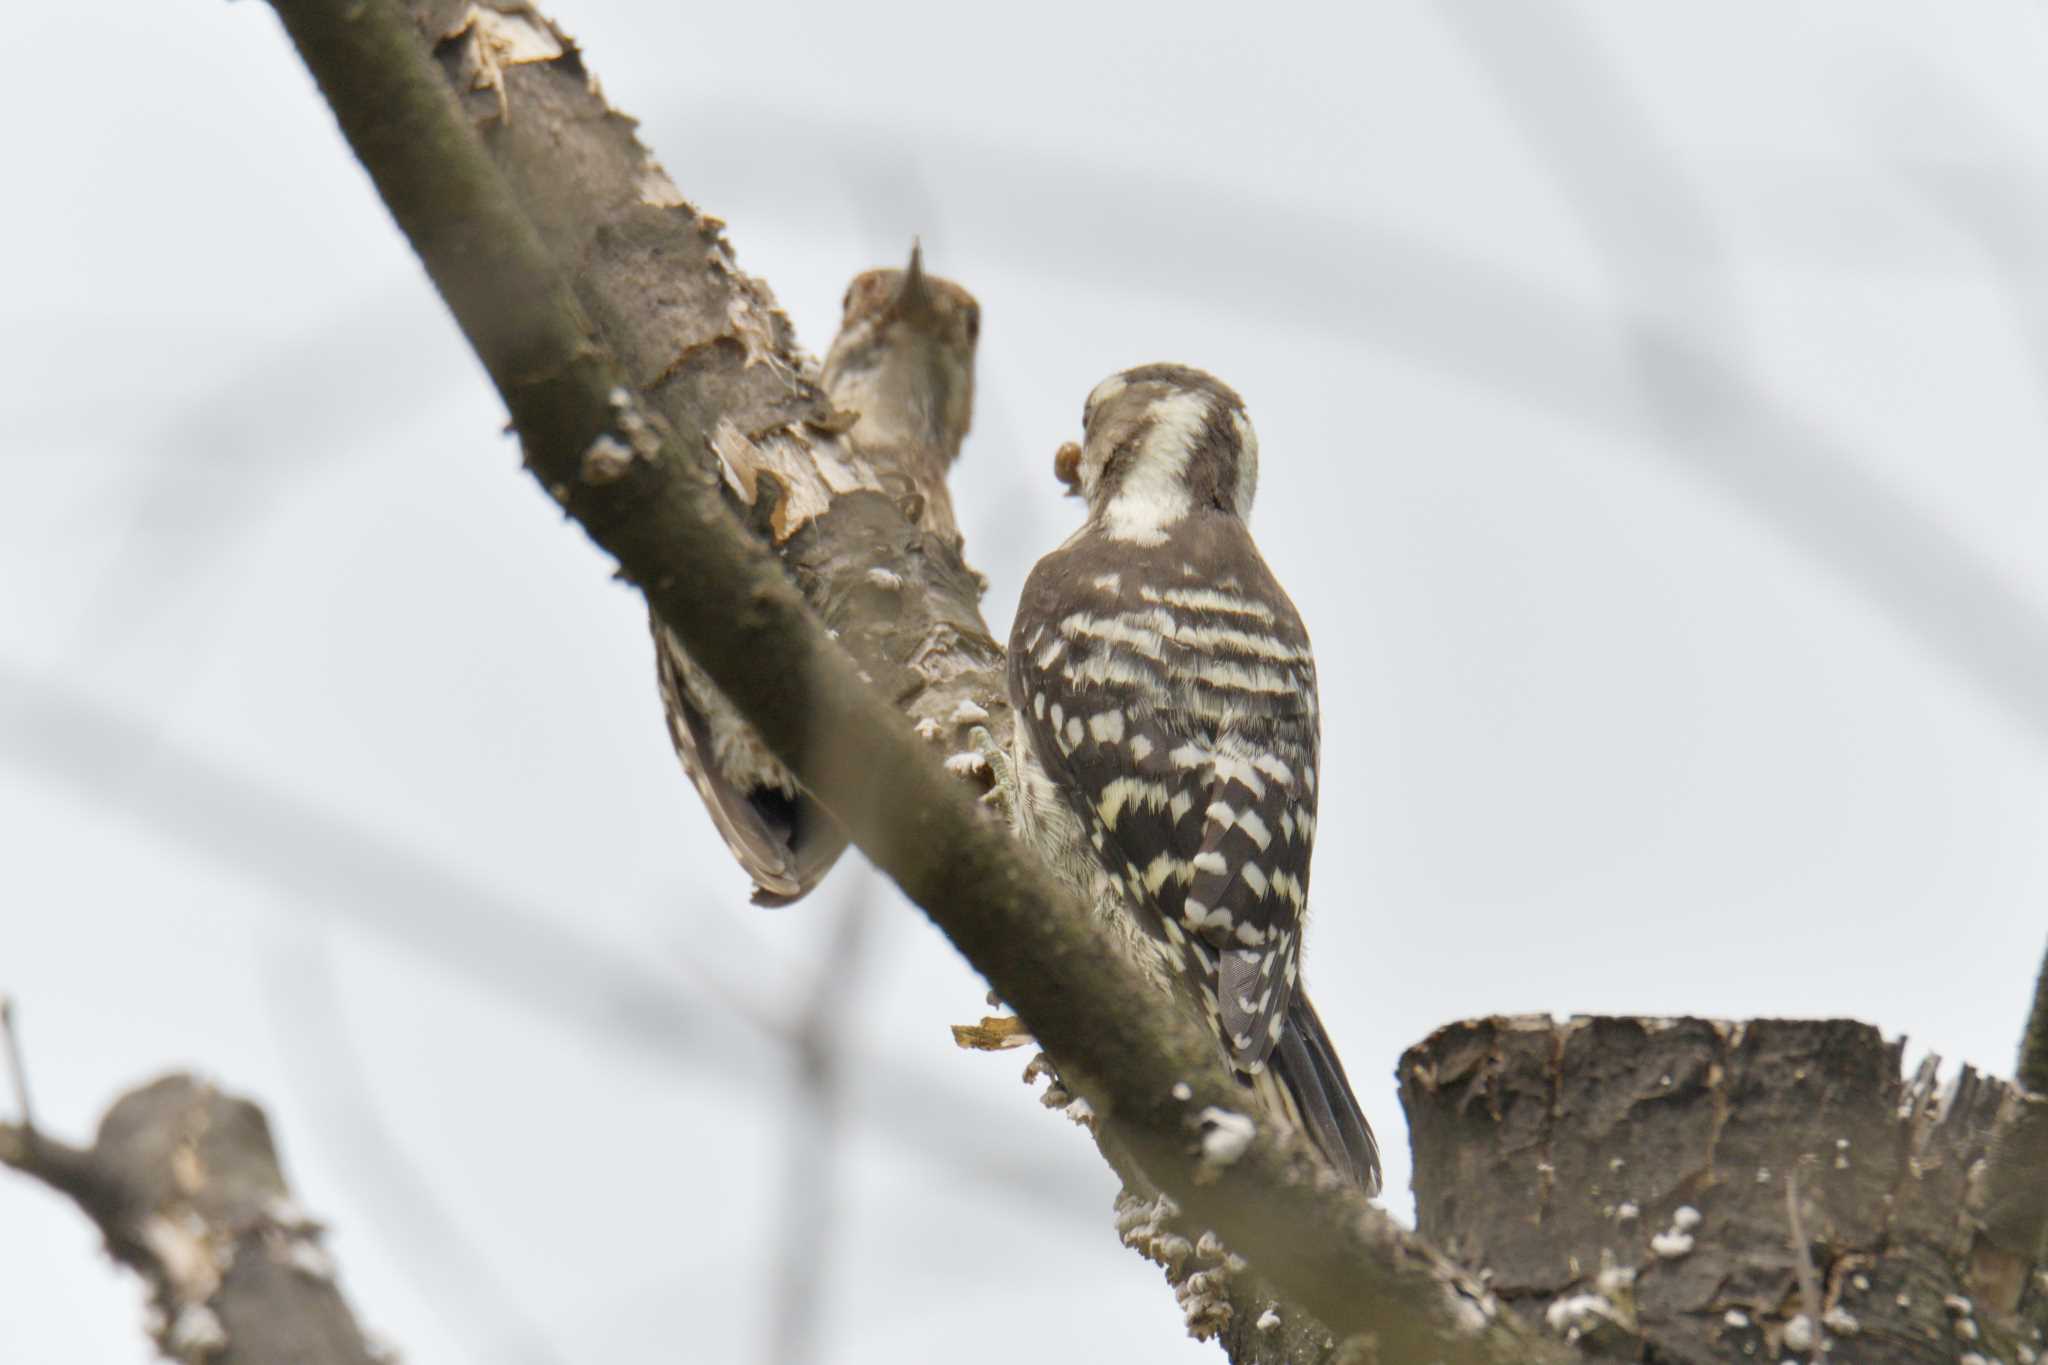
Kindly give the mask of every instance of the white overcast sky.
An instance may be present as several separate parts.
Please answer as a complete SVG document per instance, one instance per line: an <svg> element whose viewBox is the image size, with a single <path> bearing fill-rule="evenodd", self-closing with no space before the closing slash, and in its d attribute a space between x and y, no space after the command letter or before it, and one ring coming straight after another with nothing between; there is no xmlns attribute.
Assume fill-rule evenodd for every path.
<svg viewBox="0 0 2048 1365"><path fill-rule="evenodd" d="M1072 526L1048 464L1096 380L1135 362L1188 361L1238 386L1261 433L1265 476L1255 530L1317 640L1328 728L1308 978L1389 1154L1390 1207L1406 1215L1409 1160L1392 1074L1400 1050L1446 1020L1509 1011L1851 1016L2005 1074L2048 925L2048 15L2035 0L1584 5L671 4L560 0L606 90L822 350L846 279L924 239L929 262L983 300L982 407L955 487L999 630L1031 561ZM784 1229L790 1068L750 1021L793 1010L863 872L852 858L814 904L758 912L667 752L637 603L519 469L500 407L263 4L31 5L9 19L0 424L0 988L15 994L45 1125L82 1138L114 1093L170 1067L193 1067L266 1103L304 1202L325 1218L359 1312L416 1362L754 1360L768 1343ZM822 1286L827 1359L854 1363L959 1358L1198 1360L1156 1272L1114 1242L1108 1181L1085 1140L1015 1082L1022 1058L960 1055L944 1027L980 1012L982 986L920 915L882 890L840 1034L859 1059ZM0 1361L141 1362L140 1298L73 1211L21 1179L0 1179Z"/></svg>

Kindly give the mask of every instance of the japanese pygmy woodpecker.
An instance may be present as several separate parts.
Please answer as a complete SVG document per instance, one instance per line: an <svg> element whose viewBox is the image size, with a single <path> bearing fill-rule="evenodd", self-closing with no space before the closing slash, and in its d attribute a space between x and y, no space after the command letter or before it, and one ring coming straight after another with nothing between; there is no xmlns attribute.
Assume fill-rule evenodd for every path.
<svg viewBox="0 0 2048 1365"><path fill-rule="evenodd" d="M1316 820L1320 730L1315 667L1306 629L1246 529L1258 478L1257 441L1239 395L1210 375L1180 365L1152 365L1126 371L1097 385L1083 408L1084 441L1063 447L1055 467L1089 509L1083 527L1038 563L1024 587L1009 645L1009 692L1017 718L1018 828L1072 887L1089 900L1154 982L1182 997L1214 1031L1226 1060L1268 1109L1308 1136L1338 1171L1372 1194L1381 1184L1377 1144L1299 976Z"/></svg>

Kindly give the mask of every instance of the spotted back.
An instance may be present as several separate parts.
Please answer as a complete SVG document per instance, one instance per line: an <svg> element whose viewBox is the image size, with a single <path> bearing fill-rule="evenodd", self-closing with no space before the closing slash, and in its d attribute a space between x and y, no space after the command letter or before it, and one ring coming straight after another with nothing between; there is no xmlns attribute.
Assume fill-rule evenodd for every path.
<svg viewBox="0 0 2048 1365"><path fill-rule="evenodd" d="M1026 585L1010 643L1011 693L1041 764L1078 814L1099 857L1139 919L1176 964L1241 1070L1258 1073L1280 1037L1295 990L1315 823L1319 723L1312 652L1299 616L1236 517L1220 510L1192 514L1160 545L1132 545L1088 527L1040 563Z"/></svg>

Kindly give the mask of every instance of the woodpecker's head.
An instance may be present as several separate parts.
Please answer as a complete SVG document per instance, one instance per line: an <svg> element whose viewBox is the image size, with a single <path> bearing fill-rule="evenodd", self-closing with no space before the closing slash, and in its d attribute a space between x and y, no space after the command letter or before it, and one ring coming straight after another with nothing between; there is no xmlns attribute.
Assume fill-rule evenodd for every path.
<svg viewBox="0 0 2048 1365"><path fill-rule="evenodd" d="M908 269L875 269L856 276L846 292L841 330L824 364L823 378L826 389L863 415L852 431L854 440L900 440L904 433L884 431L869 422L867 412L909 414L915 429L909 434L933 447L947 463L956 457L971 423L975 350L978 341L979 307L973 296L956 284L924 273L920 249L914 245Z"/></svg>
<svg viewBox="0 0 2048 1365"><path fill-rule="evenodd" d="M1074 494L1088 499L1091 520L1112 538L1146 545L1162 544L1170 528L1198 510L1217 510L1242 519L1249 516L1257 487L1258 443L1239 395L1213 376L1183 365L1157 364L1127 370L1102 382L1089 395L1083 411L1084 442L1063 446L1055 459L1056 472Z"/></svg>

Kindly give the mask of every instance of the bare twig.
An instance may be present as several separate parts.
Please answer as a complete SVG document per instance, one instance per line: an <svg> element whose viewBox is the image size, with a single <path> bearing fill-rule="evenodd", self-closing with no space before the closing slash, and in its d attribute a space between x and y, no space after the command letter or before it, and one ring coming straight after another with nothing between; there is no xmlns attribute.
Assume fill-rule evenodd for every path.
<svg viewBox="0 0 2048 1365"><path fill-rule="evenodd" d="M768 1297L771 1321L766 1358L770 1365L805 1365L819 1358L819 1323L836 1220L837 1157L844 1077L844 1026L863 971L863 948L873 916L873 896L865 877L851 881L801 1012L790 1031L798 1068L785 1139L784 1184L779 1192L782 1223L775 1292Z"/></svg>
<svg viewBox="0 0 2048 1365"><path fill-rule="evenodd" d="M2015 1076L2019 1084L2030 1093L2048 1096L2048 954L2044 959L2036 981L2036 987L2029 1017L2024 1029Z"/></svg>
<svg viewBox="0 0 2048 1365"><path fill-rule="evenodd" d="M14 1003L11 995L0 994L0 1040L4 1040L7 1067L14 1096L19 1125L24 1134L32 1138L37 1129L27 1081L26 1070L14 1015Z"/></svg>

